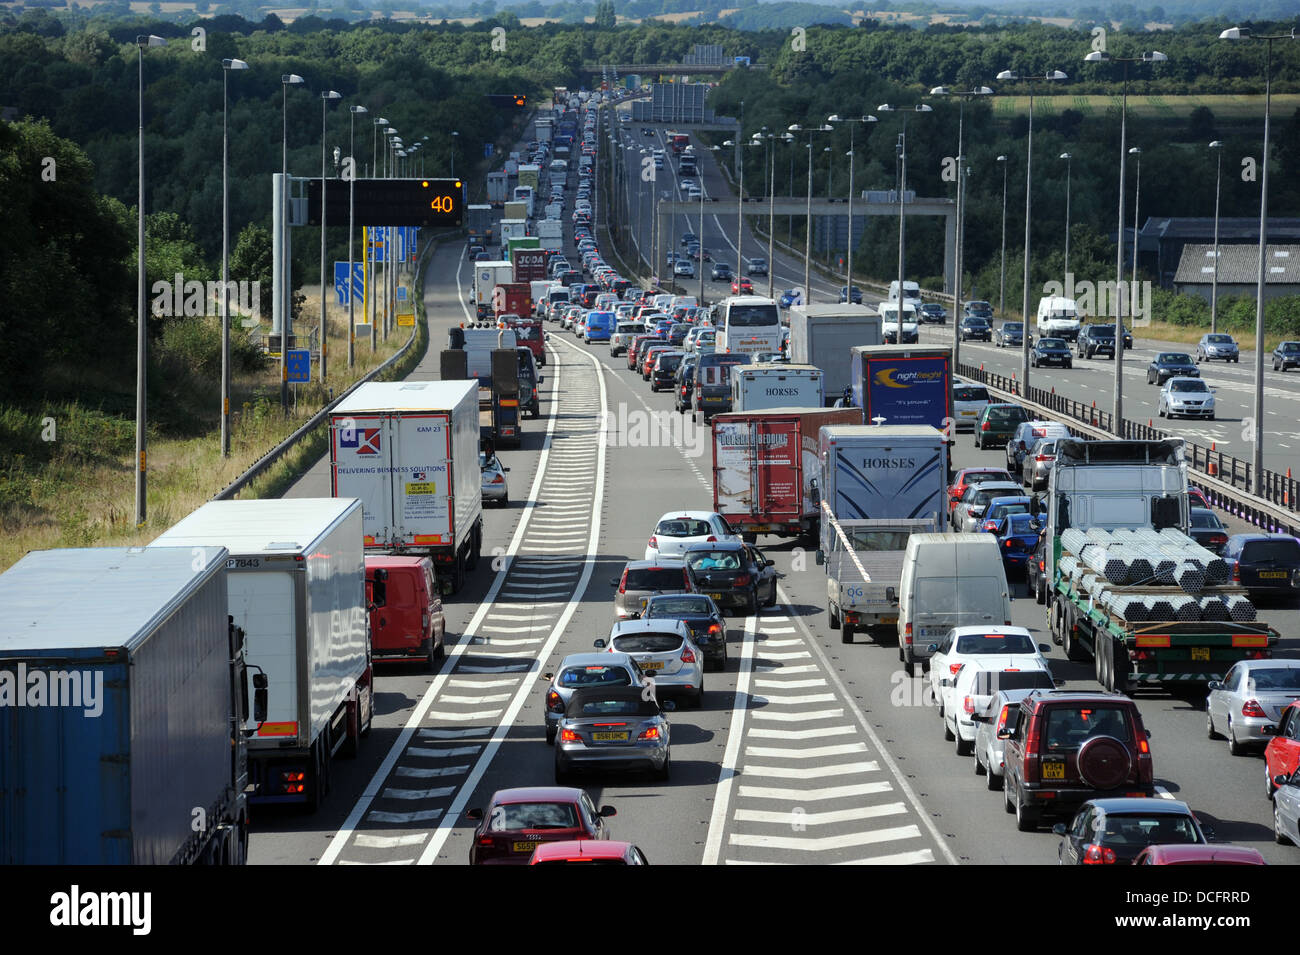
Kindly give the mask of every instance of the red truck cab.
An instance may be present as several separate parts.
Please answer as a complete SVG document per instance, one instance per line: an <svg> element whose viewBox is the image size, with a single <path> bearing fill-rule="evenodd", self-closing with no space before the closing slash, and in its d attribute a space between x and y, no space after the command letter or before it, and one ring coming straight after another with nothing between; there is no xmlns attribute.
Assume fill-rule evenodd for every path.
<svg viewBox="0 0 1300 955"><path fill-rule="evenodd" d="M533 353L536 364L540 367L546 364L544 333L542 320L538 318L513 316L508 321L509 327L515 330L518 344L529 349Z"/></svg>
<svg viewBox="0 0 1300 955"><path fill-rule="evenodd" d="M437 586L433 563L429 557L368 555L365 560L367 606L369 610L373 655L376 660L399 659L425 662L430 670L436 670L444 654L445 617Z"/></svg>

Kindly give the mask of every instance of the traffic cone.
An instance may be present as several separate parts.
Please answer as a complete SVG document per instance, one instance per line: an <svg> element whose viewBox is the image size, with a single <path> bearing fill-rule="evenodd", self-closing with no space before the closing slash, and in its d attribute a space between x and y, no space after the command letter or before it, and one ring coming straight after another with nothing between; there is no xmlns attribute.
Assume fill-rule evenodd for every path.
<svg viewBox="0 0 1300 955"><path fill-rule="evenodd" d="M1212 456L1208 461L1208 473L1212 476L1217 475L1217 465ZM1216 451L1217 442L1212 442L1211 453L1213 455Z"/></svg>

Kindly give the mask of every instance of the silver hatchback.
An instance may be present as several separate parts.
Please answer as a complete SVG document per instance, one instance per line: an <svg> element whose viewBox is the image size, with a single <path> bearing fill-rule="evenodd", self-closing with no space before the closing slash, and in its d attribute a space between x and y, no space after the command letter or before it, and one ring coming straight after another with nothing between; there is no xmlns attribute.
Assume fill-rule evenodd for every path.
<svg viewBox="0 0 1300 955"><path fill-rule="evenodd" d="M702 705L704 689L703 652L693 641L687 624L681 620L656 618L652 619L623 620L613 625L608 640L596 640L593 645L608 652L625 653L633 658L651 685L646 687L659 697L683 695L695 706Z"/></svg>
<svg viewBox="0 0 1300 955"><path fill-rule="evenodd" d="M698 591L694 573L682 558L662 558L628 562L621 577L611 579L609 584L618 588L614 598L614 610L620 621L642 612L644 599L653 594L664 593L693 593Z"/></svg>

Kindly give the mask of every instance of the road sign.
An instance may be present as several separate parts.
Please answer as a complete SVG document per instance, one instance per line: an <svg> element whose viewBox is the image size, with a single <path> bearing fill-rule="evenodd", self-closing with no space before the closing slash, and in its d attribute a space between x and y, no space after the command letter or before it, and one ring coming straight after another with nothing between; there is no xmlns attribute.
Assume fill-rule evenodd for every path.
<svg viewBox="0 0 1300 955"><path fill-rule="evenodd" d="M397 327L414 327L415 323L415 317L413 312L408 313L398 312L396 320Z"/></svg>
<svg viewBox="0 0 1300 955"><path fill-rule="evenodd" d="M460 226L463 221L464 189L460 179L413 178L409 179L355 179L350 190L342 180L335 180L325 193L327 222L332 225L347 225L350 213L349 204L350 193L355 192L355 201L351 214L356 225L369 226ZM319 225L321 213L321 179L307 179L307 225Z"/></svg>
<svg viewBox="0 0 1300 955"><path fill-rule="evenodd" d="M348 262L334 262L334 285L339 306L345 306L349 304L349 291L346 278L348 267ZM364 297L364 267L361 261L353 261L353 278L351 286L351 295L359 299Z"/></svg>
<svg viewBox="0 0 1300 955"><path fill-rule="evenodd" d="M494 149L494 144L490 142L485 142L483 145L484 158L489 158L493 155Z"/></svg>
<svg viewBox="0 0 1300 955"><path fill-rule="evenodd" d="M403 302L407 300L407 288L404 286L398 286L396 290L396 297L399 302Z"/></svg>
<svg viewBox="0 0 1300 955"><path fill-rule="evenodd" d="M311 383L311 358L309 349L289 349L286 354L286 370L288 383Z"/></svg>

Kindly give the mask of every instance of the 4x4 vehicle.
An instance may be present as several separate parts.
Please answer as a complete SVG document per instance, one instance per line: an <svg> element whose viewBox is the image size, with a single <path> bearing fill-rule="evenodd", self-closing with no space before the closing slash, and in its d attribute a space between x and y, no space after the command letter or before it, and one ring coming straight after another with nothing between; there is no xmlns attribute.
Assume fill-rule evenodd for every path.
<svg viewBox="0 0 1300 955"><path fill-rule="evenodd" d="M1091 358L1095 355L1104 354L1113 358L1115 351L1115 337L1113 325L1098 324L1090 324L1083 327L1076 341L1076 347L1078 358Z"/></svg>
<svg viewBox="0 0 1300 955"><path fill-rule="evenodd" d="M1015 813L1019 831L1035 831L1044 815L1070 818L1085 801L1098 798L1154 796L1154 776L1147 731L1134 700L1120 694L1055 690L1031 694L1010 711L999 737L1005 739L1005 804L1007 813Z"/></svg>

